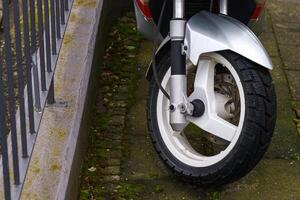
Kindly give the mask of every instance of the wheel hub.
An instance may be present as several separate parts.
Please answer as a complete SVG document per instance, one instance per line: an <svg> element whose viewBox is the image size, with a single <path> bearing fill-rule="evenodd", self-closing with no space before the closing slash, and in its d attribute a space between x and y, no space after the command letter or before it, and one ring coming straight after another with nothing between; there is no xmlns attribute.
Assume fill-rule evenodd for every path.
<svg viewBox="0 0 300 200"><path fill-rule="evenodd" d="M191 103L194 107L192 116L195 117L200 117L204 114L205 110L205 104L200 99L196 99L191 102Z"/></svg>

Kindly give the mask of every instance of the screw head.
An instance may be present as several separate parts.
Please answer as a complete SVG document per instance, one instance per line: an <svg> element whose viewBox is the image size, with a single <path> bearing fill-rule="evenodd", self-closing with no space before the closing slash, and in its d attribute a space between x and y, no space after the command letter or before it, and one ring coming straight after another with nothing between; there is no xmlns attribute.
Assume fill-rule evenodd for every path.
<svg viewBox="0 0 300 200"><path fill-rule="evenodd" d="M187 111L187 106L186 105L182 103L183 104L178 105L178 107L181 113L186 113Z"/></svg>
<svg viewBox="0 0 300 200"><path fill-rule="evenodd" d="M174 105L170 105L169 109L171 110L169 111L173 111L171 112L175 111L175 106Z"/></svg>

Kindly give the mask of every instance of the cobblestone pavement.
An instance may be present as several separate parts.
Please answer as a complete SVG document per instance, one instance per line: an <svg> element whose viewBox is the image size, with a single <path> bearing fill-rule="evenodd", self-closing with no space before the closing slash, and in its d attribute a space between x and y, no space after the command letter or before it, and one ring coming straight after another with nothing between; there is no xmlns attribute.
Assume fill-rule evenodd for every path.
<svg viewBox="0 0 300 200"><path fill-rule="evenodd" d="M103 109L103 104L99 103L99 111L104 112L99 119L99 123L107 122L99 127L106 131L101 131L99 143L93 136L92 143L96 143L87 157L87 162L84 168L83 185L81 192L81 199L170 199L175 200L179 199L236 200L263 200L268 199L273 200L289 200L300 199L300 138L297 132L297 123L299 123L300 93L300 12L300 2L296 0L269 0L267 23L261 39L271 56L275 67L272 74L276 87L278 98L278 120L272 143L266 155L256 168L245 177L237 182L218 189L208 189L195 188L176 179L166 170L154 151L147 132L145 107L148 84L144 77L145 71L151 56L152 44L145 41L141 42L138 55L134 56L139 66L138 70L130 70L126 73L131 79L134 73L136 90L130 90L128 77L115 78L116 84L124 79L125 83L116 87L114 92L110 93L110 87L102 92L105 96L100 95L99 101L107 102L110 98L117 99L116 104L109 105L112 109ZM132 92L136 96L124 95ZM94 130L97 135L99 130Z"/></svg>
<svg viewBox="0 0 300 200"><path fill-rule="evenodd" d="M287 78L289 84L289 88L292 95L292 107L296 114L298 119L300 118L300 2L297 0L272 0L269 4L268 8L270 12L270 18L272 26L272 30L274 37L273 43L276 44L278 54L272 55L275 57L279 57L281 66L284 71ZM298 133L300 133L300 124L298 120Z"/></svg>

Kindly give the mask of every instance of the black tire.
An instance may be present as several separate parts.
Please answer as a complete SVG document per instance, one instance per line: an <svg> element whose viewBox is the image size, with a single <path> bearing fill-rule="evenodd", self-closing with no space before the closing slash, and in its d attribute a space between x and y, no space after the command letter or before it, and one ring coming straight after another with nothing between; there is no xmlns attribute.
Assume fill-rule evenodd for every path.
<svg viewBox="0 0 300 200"><path fill-rule="evenodd" d="M260 66L233 52L226 51L219 53L224 57L232 64L240 78L244 89L246 106L245 119L241 134L235 146L231 151L224 159L217 163L208 167L202 168L193 167L183 163L173 156L162 139L158 126L156 111L157 98L159 90L153 77L151 81L148 96L147 107L148 129L154 146L156 151L167 167L176 175L185 181L202 186L220 186L238 180L252 170L261 159L266 151L271 141L276 121L276 98L275 89L270 75L268 70ZM170 58L167 53L162 59L157 61L159 79L162 80L170 65Z"/></svg>

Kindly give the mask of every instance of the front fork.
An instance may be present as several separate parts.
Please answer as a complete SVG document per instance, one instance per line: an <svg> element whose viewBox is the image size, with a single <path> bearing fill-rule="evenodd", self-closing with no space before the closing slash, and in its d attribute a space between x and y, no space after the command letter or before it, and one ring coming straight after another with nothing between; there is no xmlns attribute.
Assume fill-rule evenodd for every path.
<svg viewBox="0 0 300 200"><path fill-rule="evenodd" d="M180 131L186 126L187 122L186 115L193 111L193 105L187 101L187 87L186 64L186 57L183 51L183 43L185 35L185 31L186 21L184 18L184 0L174 0L174 5L173 18L170 22L170 27L171 49L171 67L170 90L170 123L172 127L175 131Z"/></svg>
<svg viewBox="0 0 300 200"><path fill-rule="evenodd" d="M184 43L186 22L184 18L185 13L185 9L184 4L185 0L173 0L174 2L173 18L170 22L171 53L171 67L170 90L170 123L172 127L175 131L182 131L185 127L187 123L187 119L186 116L190 116L199 117L203 114L205 109L202 100L194 100L193 102L189 102L187 96L187 87L186 64L186 56L184 52L189 47L183 47ZM227 15L228 9L227 0L220 0L219 4L220 6L220 13L226 15Z"/></svg>

